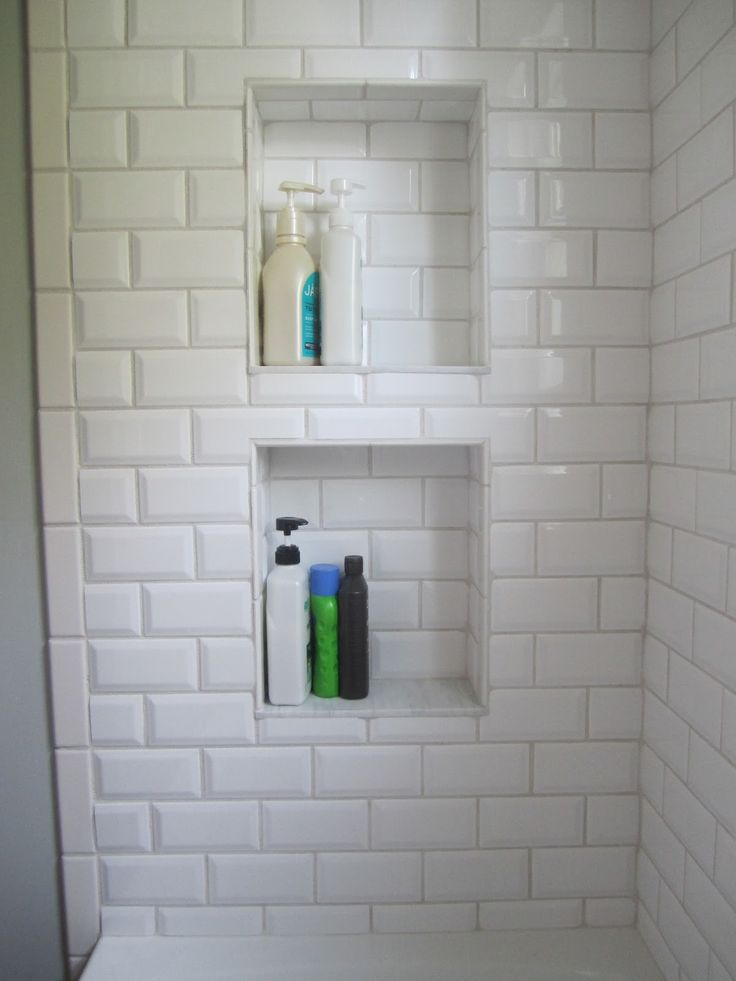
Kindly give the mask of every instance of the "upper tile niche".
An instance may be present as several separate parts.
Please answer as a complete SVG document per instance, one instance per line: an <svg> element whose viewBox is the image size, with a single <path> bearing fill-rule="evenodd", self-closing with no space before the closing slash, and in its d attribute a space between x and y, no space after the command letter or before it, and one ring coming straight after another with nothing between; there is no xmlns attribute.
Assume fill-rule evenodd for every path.
<svg viewBox="0 0 736 981"><path fill-rule="evenodd" d="M250 371L280 371L262 366L259 291L262 265L275 246L275 216L286 200L278 185L288 179L318 184L326 193L298 196L307 221L308 249L317 262L329 211L336 205L329 184L334 177L345 177L366 185L349 199L363 251L364 361L361 370L482 370L488 367L486 119L484 83L273 81L246 86L247 224ZM335 368L301 368L305 371L331 371Z"/></svg>

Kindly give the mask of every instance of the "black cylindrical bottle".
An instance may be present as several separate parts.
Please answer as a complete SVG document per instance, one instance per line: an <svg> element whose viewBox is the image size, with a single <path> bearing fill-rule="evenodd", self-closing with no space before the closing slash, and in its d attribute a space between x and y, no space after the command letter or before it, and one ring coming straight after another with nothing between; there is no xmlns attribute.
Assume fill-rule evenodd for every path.
<svg viewBox="0 0 736 981"><path fill-rule="evenodd" d="M345 556L345 575L338 592L339 643L339 696L346 699L362 699L368 695L369 684L368 631L368 586L363 574L363 557L358 555Z"/></svg>

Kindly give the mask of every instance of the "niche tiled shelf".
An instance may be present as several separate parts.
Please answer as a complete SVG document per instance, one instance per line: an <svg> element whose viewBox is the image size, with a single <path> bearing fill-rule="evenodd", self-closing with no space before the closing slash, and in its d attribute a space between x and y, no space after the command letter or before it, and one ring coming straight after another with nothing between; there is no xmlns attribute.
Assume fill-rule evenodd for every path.
<svg viewBox="0 0 736 981"><path fill-rule="evenodd" d="M480 714L486 701L488 488L487 443L357 444L260 444L253 446L252 485L254 532L254 591L257 663L257 715L262 716L376 716ZM370 698L356 702L310 696L302 706L276 707L266 701L264 620L265 582L280 535L274 531L276 515L294 514L307 518L309 525L294 535L305 567L319 561L342 565L344 554L363 554L369 586L371 681Z"/></svg>
<svg viewBox="0 0 736 981"><path fill-rule="evenodd" d="M261 365L260 276L263 263L275 246L275 217L285 198L277 186L287 178L316 183L326 190L320 197L300 196L306 215L309 252L318 260L321 234L327 229L327 213L334 204L329 188L331 179L341 175L367 185L351 197L356 229L363 244L364 364L349 371L482 371L488 369L486 155L484 82L443 83L406 80L365 82L263 81L246 86L247 266L250 372L319 372L341 370L330 367L275 368Z"/></svg>

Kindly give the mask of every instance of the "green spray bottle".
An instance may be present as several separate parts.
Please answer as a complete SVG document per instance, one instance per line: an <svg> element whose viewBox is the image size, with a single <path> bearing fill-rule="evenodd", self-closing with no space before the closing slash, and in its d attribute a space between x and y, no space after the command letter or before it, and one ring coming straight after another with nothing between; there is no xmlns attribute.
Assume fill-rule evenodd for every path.
<svg viewBox="0 0 736 981"><path fill-rule="evenodd" d="M337 697L339 692L338 661L338 607L337 594L340 582L340 570L336 565L326 564L317 564L310 567L310 605L312 617L314 659L313 666L312 689L315 695L325 698Z"/></svg>

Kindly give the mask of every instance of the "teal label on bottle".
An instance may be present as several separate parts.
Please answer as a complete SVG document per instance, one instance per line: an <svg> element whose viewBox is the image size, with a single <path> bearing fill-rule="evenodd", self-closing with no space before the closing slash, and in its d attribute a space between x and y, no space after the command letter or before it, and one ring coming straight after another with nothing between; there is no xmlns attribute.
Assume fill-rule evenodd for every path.
<svg viewBox="0 0 736 981"><path fill-rule="evenodd" d="M302 308L301 312L302 332L302 357L309 358L317 358L320 354L319 292L319 273L313 272L306 280L302 292Z"/></svg>

